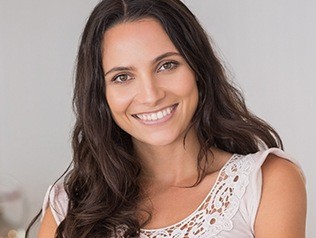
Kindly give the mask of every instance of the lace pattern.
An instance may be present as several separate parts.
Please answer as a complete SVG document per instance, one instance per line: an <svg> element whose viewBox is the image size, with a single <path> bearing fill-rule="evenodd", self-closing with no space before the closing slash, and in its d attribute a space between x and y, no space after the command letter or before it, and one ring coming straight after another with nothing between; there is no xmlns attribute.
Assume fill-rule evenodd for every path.
<svg viewBox="0 0 316 238"><path fill-rule="evenodd" d="M142 229L140 236L142 238L160 238L164 237L175 238L197 237L201 238L218 237L217 235L222 231L230 231L233 227L232 219L238 210L240 203L249 182L249 176L254 162L250 157L235 154L231 158L222 168L214 185L210 192L206 197L197 210L189 216L176 224L160 229Z"/></svg>

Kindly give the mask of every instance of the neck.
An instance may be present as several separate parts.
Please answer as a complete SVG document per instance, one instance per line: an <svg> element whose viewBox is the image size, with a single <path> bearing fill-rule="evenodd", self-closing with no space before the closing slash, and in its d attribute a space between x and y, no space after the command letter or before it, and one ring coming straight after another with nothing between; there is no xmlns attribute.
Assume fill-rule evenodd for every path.
<svg viewBox="0 0 316 238"><path fill-rule="evenodd" d="M183 142L183 138L171 144L162 146L157 146L140 143L134 143L135 150L142 163L142 178L149 183L158 183L167 186L189 186L194 184L198 176L197 163L197 158L200 148L196 134L192 129L187 135L184 146Z"/></svg>

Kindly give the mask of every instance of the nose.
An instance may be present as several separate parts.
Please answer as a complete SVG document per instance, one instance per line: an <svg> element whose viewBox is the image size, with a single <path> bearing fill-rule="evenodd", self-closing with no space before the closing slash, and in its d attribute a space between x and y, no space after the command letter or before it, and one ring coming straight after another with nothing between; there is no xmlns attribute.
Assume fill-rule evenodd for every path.
<svg viewBox="0 0 316 238"><path fill-rule="evenodd" d="M165 91L159 84L158 79L152 76L147 76L138 81L139 83L138 92L136 96L136 98L139 103L146 104L149 106L154 106L158 104L165 96Z"/></svg>

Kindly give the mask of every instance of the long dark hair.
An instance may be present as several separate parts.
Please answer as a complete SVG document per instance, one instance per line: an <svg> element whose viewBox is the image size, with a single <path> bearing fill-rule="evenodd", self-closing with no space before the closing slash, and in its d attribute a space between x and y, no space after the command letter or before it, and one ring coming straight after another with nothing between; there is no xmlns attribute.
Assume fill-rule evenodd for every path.
<svg viewBox="0 0 316 238"><path fill-rule="evenodd" d="M125 237L137 237L142 226L136 216L141 195L139 180L142 165L134 154L131 137L115 124L111 116L110 110L106 100L104 74L102 66L102 45L105 31L116 24L147 18L153 18L159 21L175 46L196 74L199 97L199 101L197 109L188 128L195 128L201 148L197 159L200 172L198 182L205 176L205 169L202 165L208 151L213 146L232 153L247 154L256 152L263 147L282 147L282 142L275 130L262 120L249 112L241 94L226 77L224 69L215 54L211 46L207 35L195 17L185 5L180 0L103 0L95 8L90 16L83 33L77 59L76 78L73 103L76 115L76 123L74 128L72 144L74 153L73 158L73 165L65 179L64 186L69 198L68 213L57 229L57 237L113 237L119 227L123 232Z"/></svg>

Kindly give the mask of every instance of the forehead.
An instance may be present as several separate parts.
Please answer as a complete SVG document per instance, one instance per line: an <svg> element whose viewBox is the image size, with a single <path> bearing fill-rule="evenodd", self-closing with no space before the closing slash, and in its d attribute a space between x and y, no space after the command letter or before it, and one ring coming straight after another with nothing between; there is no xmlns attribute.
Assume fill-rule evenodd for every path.
<svg viewBox="0 0 316 238"><path fill-rule="evenodd" d="M176 48L163 28L157 20L151 18L147 18L136 21L120 23L112 27L105 32L103 42L103 64L110 65L117 63L123 64L128 61L140 59L147 59L149 60L169 51L178 52Z"/></svg>

